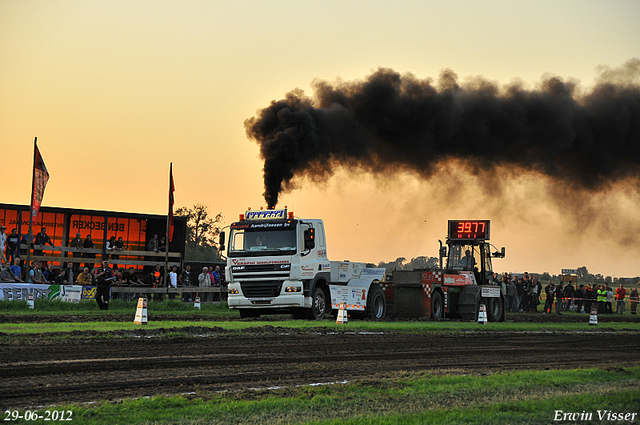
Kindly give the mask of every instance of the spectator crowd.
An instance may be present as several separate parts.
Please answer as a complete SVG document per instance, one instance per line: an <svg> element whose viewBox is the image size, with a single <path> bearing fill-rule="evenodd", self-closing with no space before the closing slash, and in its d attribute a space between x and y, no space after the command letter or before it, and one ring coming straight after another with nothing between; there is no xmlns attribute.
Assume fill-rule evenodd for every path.
<svg viewBox="0 0 640 425"><path fill-rule="evenodd" d="M554 284L550 279L544 287L536 275L531 277L526 271L520 278L506 272L501 276L494 273L494 283L501 284L503 293L505 297L505 308L507 312L537 312L542 299L544 301L543 314L549 314L553 312L555 304L555 313L560 315L564 312L573 311L579 313L591 313L593 309L599 314L613 314L613 304L615 300L615 314L624 314L626 301L628 297L631 314L636 314L639 300L637 288L633 288L628 292L622 283L614 291L608 283L600 284L582 284L574 286L573 282L561 282Z"/></svg>
<svg viewBox="0 0 640 425"><path fill-rule="evenodd" d="M191 273L191 266L187 265L180 271L177 266L172 266L166 273L162 264L158 264L149 272L143 272L133 267L109 267L108 256L117 261L125 248L123 238L112 237L106 242L104 260L96 265L94 252L80 252L85 249L94 249L95 245L89 233L83 241L79 232L69 243L69 247L77 249L71 252L73 259L82 258L84 262L81 267L81 261L69 261L56 270L52 261L45 263L35 258L27 268L22 259L27 256L27 250L39 245L53 245L43 226L31 244L28 235L19 236L15 228L8 236L5 232L6 226L0 225L0 258L2 266L0 273L0 283L24 283L70 285L95 286L102 291L106 287L116 286L139 287L143 293L143 288L158 287L215 287L224 285L224 278L219 266L204 267L202 273L194 278ZM154 234L147 244L147 251L158 253L166 252L167 246L165 238ZM220 300L223 296L224 292L210 293L203 293L202 302ZM195 299L195 292L182 291L182 300L189 303ZM99 304L101 309L108 305L108 295L101 294ZM33 257L42 256L42 249L33 249ZM169 298L175 298L175 293L169 293ZM151 261L159 260L161 257L152 257ZM138 293L133 293L132 298L138 297ZM163 297L165 294L156 294Z"/></svg>

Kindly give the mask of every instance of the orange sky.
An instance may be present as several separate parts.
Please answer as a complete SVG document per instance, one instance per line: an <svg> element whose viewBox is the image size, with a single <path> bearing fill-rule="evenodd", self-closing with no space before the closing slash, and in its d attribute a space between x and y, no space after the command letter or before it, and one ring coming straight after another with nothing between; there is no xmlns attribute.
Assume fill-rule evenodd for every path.
<svg viewBox="0 0 640 425"><path fill-rule="evenodd" d="M169 163L173 161L177 205L207 204L213 213L223 212L227 225L249 206L263 206L262 166L257 145L246 138L243 121L296 87L311 94L310 83L317 78L330 81L362 79L382 65L421 78L436 78L442 69L451 68L462 79L480 75L503 84L518 78L532 88L548 73L576 80L585 88L592 85L599 65L619 66L640 53L640 4L636 1L563 1L514 2L368 1L283 2L237 1L0 1L0 144L3 153L1 202L29 204L33 139L36 135L51 176L43 205L165 214ZM496 270L553 272L586 265L590 271L615 276L640 276L639 245L621 246L599 230L567 226L561 210L540 195L550 183L537 176L519 176L510 181L504 195L504 209L496 210L489 195L482 193L471 177L449 167L440 178L425 182L407 174L378 178L365 174L340 171L324 185L299 180L297 189L283 196L280 204L294 207L296 215L325 219L330 259L374 262L437 254L438 239L445 239L447 218L492 219L492 243L507 248L507 258L496 263ZM611 208L620 219L638 224L640 200L632 191L614 190L590 201L593 208ZM445 195L438 189L451 179L461 180L461 195Z"/></svg>

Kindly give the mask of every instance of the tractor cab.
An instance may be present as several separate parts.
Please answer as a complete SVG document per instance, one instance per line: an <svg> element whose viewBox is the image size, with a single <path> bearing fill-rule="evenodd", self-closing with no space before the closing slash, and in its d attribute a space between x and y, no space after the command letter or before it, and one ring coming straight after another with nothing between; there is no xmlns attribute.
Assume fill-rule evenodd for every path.
<svg viewBox="0 0 640 425"><path fill-rule="evenodd" d="M443 246L440 240L440 267L447 272L455 273L464 272L473 272L477 285L485 285L493 283L492 257L504 258L505 252L504 246L501 251L491 252L491 245L488 241L490 234L490 220L449 220L448 224L447 247ZM442 263L446 258L446 264Z"/></svg>

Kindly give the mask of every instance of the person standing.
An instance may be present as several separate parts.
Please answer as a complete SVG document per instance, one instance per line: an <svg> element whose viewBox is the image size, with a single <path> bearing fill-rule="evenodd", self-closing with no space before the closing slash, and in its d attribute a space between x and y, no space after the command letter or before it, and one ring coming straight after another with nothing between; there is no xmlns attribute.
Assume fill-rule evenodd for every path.
<svg viewBox="0 0 640 425"><path fill-rule="evenodd" d="M191 266L187 265L182 271L179 277L179 281L180 285L187 288L191 286ZM190 292L182 292L182 302L192 302L192 296Z"/></svg>
<svg viewBox="0 0 640 425"><path fill-rule="evenodd" d="M535 289L536 287L535 294L535 305L534 312L537 312L537 307L540 303L540 298L542 291L542 285L537 276L535 278L534 276Z"/></svg>
<svg viewBox="0 0 640 425"><path fill-rule="evenodd" d="M83 242L81 238L81 235L78 231L75 238L70 242L69 246L70 248L79 249L83 247ZM75 273L78 274L78 272L80 268L80 263L75 261L71 264L73 264L73 268ZM79 252L75 252L75 251L71 253L71 254L73 258L77 258L81 257L82 254Z"/></svg>
<svg viewBox="0 0 640 425"><path fill-rule="evenodd" d="M38 245L43 246L49 244L47 245L53 246L53 244L49 236L47 235L45 227L41 227L41 232L36 235L35 237L35 241L34 245ZM38 256L42 255L42 250L40 249L38 250L34 250L33 254L35 255L33 256Z"/></svg>
<svg viewBox="0 0 640 425"><path fill-rule="evenodd" d="M606 284L606 302L607 314L613 314L612 305L614 299L614 295L612 289L608 286L610 285Z"/></svg>
<svg viewBox="0 0 640 425"><path fill-rule="evenodd" d="M584 300L585 296L584 285L582 284L581 283L577 290L576 288L575 294L576 308L577 313L587 312L585 311L587 310L583 311Z"/></svg>
<svg viewBox="0 0 640 425"><path fill-rule="evenodd" d="M625 304L626 289L624 288L622 282L617 290L616 288L616 314L621 313L618 314L624 314Z"/></svg>
<svg viewBox="0 0 640 425"><path fill-rule="evenodd" d="M207 267L203 267L202 273L198 276L199 287L211 287L211 276L209 272ZM202 297L202 301L204 302L208 301L209 296L207 295L210 293L203 292Z"/></svg>
<svg viewBox="0 0 640 425"><path fill-rule="evenodd" d="M555 291L556 301L556 311L557 315L561 315L562 306L563 302L562 301L564 297L563 284L562 280L557 287Z"/></svg>
<svg viewBox="0 0 640 425"><path fill-rule="evenodd" d="M7 239L7 259L9 263L13 263L14 260L17 255L18 243L20 239L19 235L17 233L17 229L14 228L8 236Z"/></svg>
<svg viewBox="0 0 640 425"><path fill-rule="evenodd" d="M637 289L638 288L633 288L630 294L630 311L632 315L636 314L637 305L640 300L639 299L639 295Z"/></svg>
<svg viewBox="0 0 640 425"><path fill-rule="evenodd" d="M512 281L506 285L507 299L506 298L507 304L507 311L511 312L515 312L516 287L515 283Z"/></svg>
<svg viewBox="0 0 640 425"><path fill-rule="evenodd" d="M591 314L592 309L598 309L597 304L593 304L597 302L597 295L595 287L596 286L592 287L592 284L587 284L585 291L585 299L586 297L585 306L585 313Z"/></svg>
<svg viewBox="0 0 640 425"><path fill-rule="evenodd" d="M516 288L516 301L515 312L519 312L521 310L524 293L524 282L523 278L518 278L517 281L515 277L514 277Z"/></svg>
<svg viewBox="0 0 640 425"><path fill-rule="evenodd" d="M5 254L6 244L7 240L7 236L5 232L6 227L4 225L0 225L0 259L2 264L4 264L7 262L7 258Z"/></svg>
<svg viewBox="0 0 640 425"><path fill-rule="evenodd" d="M95 246L91 238L91 234L89 233L85 239L83 243L83 248L88 249L93 249ZM95 257L95 253L85 252L83 254L83 258L88 259L96 258ZM94 268L94 263L85 262L83 266L90 269L90 270Z"/></svg>
<svg viewBox="0 0 640 425"><path fill-rule="evenodd" d="M173 265L171 270L169 274L169 286L170 288L177 289L178 278L177 271L177 266ZM170 294L169 292L169 299L175 299L175 292L171 292Z"/></svg>
<svg viewBox="0 0 640 425"><path fill-rule="evenodd" d="M220 278L221 278L220 271L220 267L216 266L214 270L211 266L209 269L211 277L211 286L218 287L222 286L221 285ZM213 293L211 294L212 298L212 301L220 301L222 298L221 293Z"/></svg>
<svg viewBox="0 0 640 425"><path fill-rule="evenodd" d="M124 249L124 242L122 237L121 236L115 241L114 246L114 251L119 252L123 251ZM119 255L115 254L112 254L112 258L115 259L119 259Z"/></svg>
<svg viewBox="0 0 640 425"><path fill-rule="evenodd" d="M96 277L97 286L96 291L96 300L100 310L108 310L110 295L110 287L112 283L115 279L115 275L112 269L108 266L108 261L104 260L102 263L102 267L97 270Z"/></svg>
<svg viewBox="0 0 640 425"><path fill-rule="evenodd" d="M544 313L550 313L553 305L554 290L554 286L550 279L548 283L548 284L545 288L545 294L546 296L544 309Z"/></svg>
<svg viewBox="0 0 640 425"><path fill-rule="evenodd" d="M158 235L156 234L154 234L152 238L148 241L147 246L147 251L159 252L158 251Z"/></svg>
<svg viewBox="0 0 640 425"><path fill-rule="evenodd" d="M575 296L575 293L574 288L571 282L570 281L564 290L564 294L565 304L564 309L566 312L570 311L570 308Z"/></svg>
<svg viewBox="0 0 640 425"><path fill-rule="evenodd" d="M605 314L606 312L606 301L607 295L606 290L603 285L598 285L597 292L596 290L597 295L598 311L599 314Z"/></svg>
<svg viewBox="0 0 640 425"><path fill-rule="evenodd" d="M105 247L107 258L109 258L109 255L114 251L115 247L116 238L115 236L111 236L107 241ZM112 260L114 258L112 254L111 256Z"/></svg>
<svg viewBox="0 0 640 425"><path fill-rule="evenodd" d="M29 251L33 246L33 237L30 237L28 233L25 233L22 237L20 241L20 254L23 258L27 256L28 249Z"/></svg>

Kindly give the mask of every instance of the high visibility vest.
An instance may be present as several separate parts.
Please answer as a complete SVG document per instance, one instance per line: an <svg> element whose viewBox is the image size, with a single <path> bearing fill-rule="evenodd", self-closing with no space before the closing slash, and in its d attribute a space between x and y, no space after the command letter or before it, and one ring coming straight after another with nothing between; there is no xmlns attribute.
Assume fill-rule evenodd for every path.
<svg viewBox="0 0 640 425"><path fill-rule="evenodd" d="M602 289L598 289L600 290L597 290L597 302L606 302L606 290Z"/></svg>

